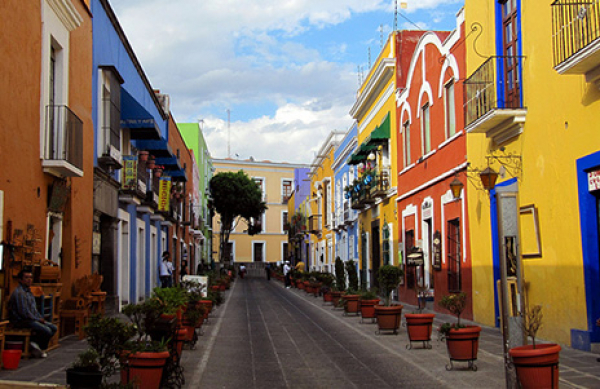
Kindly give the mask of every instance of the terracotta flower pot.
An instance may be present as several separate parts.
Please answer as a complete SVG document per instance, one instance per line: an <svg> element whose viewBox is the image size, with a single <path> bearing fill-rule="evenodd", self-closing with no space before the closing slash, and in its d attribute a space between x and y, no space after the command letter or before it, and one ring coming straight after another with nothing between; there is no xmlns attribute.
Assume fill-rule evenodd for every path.
<svg viewBox="0 0 600 389"><path fill-rule="evenodd" d="M163 352L145 352L132 354L128 355L126 367L121 373L121 381L124 385L130 382L136 382L136 388L153 389L159 389L163 371L167 358L170 356L168 351Z"/></svg>
<svg viewBox="0 0 600 389"><path fill-rule="evenodd" d="M342 292L336 291L332 291L331 293L333 306L336 307L339 305L339 302L341 298Z"/></svg>
<svg viewBox="0 0 600 389"><path fill-rule="evenodd" d="M431 339L433 320L436 314L405 314L406 325L409 342L408 348L412 348L411 342L422 341L425 348L432 348L428 343Z"/></svg>
<svg viewBox="0 0 600 389"><path fill-rule="evenodd" d="M477 370L476 366L473 362L477 359L478 349L478 342L481 330L481 327L477 326L468 326L464 328L453 328L445 335L449 357L450 355L450 365L445 368L450 371L453 367L451 362L456 361L469 362L469 367L473 370Z"/></svg>
<svg viewBox="0 0 600 389"><path fill-rule="evenodd" d="M323 301L326 302L331 302L333 301L332 292L330 291L323 293Z"/></svg>
<svg viewBox="0 0 600 389"><path fill-rule="evenodd" d="M559 353L561 350L561 346L556 344L537 344L535 350L532 345L516 347L508 350L516 370L517 377L522 389L535 388L559 388L559 370L558 366L559 360Z"/></svg>
<svg viewBox="0 0 600 389"><path fill-rule="evenodd" d="M359 315L359 295L342 295L341 297L344 302L344 315L353 314Z"/></svg>
<svg viewBox="0 0 600 389"><path fill-rule="evenodd" d="M400 325L401 319L401 315L403 307L402 305L394 305L390 306L375 306L375 311L379 328L378 333L381 333L381 331L392 331L393 334L397 334L397 331Z"/></svg>
<svg viewBox="0 0 600 389"><path fill-rule="evenodd" d="M375 310L375 306L379 304L380 300L381 299L373 299L371 300L360 300L360 308L362 319L368 319L366 318L375 319L376 317Z"/></svg>

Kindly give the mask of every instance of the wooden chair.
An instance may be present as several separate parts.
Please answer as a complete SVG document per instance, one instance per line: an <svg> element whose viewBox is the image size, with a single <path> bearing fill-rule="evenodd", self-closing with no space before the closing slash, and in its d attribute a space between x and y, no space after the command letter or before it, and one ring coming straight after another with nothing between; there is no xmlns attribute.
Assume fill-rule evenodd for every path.
<svg viewBox="0 0 600 389"><path fill-rule="evenodd" d="M91 310L93 314L101 314L103 317L105 313L105 303L107 292L100 290L103 279L103 276L99 274L94 274L90 276L91 285L90 290Z"/></svg>
<svg viewBox="0 0 600 389"><path fill-rule="evenodd" d="M85 276L75 281L74 286L75 292L74 297L63 301L61 312L60 329L61 336L66 336L66 331L65 330L67 322L73 321L74 323L75 331L81 339L85 338L85 326L88 322L91 308L92 300L91 294L93 285L93 279L89 276Z"/></svg>

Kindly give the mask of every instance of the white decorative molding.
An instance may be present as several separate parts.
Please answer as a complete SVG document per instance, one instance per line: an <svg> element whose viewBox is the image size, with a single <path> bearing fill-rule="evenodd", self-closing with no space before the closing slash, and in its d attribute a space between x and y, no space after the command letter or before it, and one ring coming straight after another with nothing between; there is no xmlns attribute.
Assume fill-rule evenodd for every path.
<svg viewBox="0 0 600 389"><path fill-rule="evenodd" d="M45 0L69 32L72 31L81 25L83 21L83 19L74 6L70 0Z"/></svg>
<svg viewBox="0 0 600 389"><path fill-rule="evenodd" d="M359 95L357 100L350 111L350 115L355 119L358 113L366 104L369 99L377 89L381 89L383 85L393 78L395 63L395 58L384 58L378 63L377 68L373 71L372 75L367 82L361 94Z"/></svg>

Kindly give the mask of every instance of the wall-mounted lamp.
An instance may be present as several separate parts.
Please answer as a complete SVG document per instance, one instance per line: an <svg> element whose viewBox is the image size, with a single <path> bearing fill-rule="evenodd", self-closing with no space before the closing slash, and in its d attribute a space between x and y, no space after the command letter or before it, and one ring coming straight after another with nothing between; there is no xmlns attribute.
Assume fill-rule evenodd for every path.
<svg viewBox="0 0 600 389"><path fill-rule="evenodd" d="M462 182L459 180L457 176L455 176L454 180L450 183L450 187L453 197L455 200L460 198L460 194L464 186Z"/></svg>
<svg viewBox="0 0 600 389"><path fill-rule="evenodd" d="M488 166L485 170L482 171L479 175L480 178L484 189L488 191L494 188L498 175L498 173L494 170Z"/></svg>

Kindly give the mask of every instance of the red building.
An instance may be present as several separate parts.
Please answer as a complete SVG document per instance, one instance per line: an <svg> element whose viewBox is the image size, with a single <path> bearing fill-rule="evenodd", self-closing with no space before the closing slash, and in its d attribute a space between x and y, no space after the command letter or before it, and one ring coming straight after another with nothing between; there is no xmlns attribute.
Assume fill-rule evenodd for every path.
<svg viewBox="0 0 600 389"><path fill-rule="evenodd" d="M397 84L406 86L399 89L397 98L398 138L398 193L397 202L399 241L405 275L399 290L399 300L417 305L417 291L434 299L436 308L439 300L448 293L463 291L471 296L471 266L468 238L466 197L462 191L455 197L450 189L450 184L458 173L466 170L466 139L462 112L463 93L461 79L465 78L464 51L464 16L462 12L457 16L457 30L450 32L428 32L422 35L413 53L409 64L398 71L399 79ZM465 311L465 318L472 318L472 310L469 297L469 306Z"/></svg>

